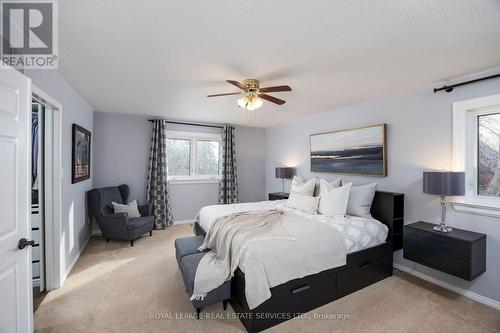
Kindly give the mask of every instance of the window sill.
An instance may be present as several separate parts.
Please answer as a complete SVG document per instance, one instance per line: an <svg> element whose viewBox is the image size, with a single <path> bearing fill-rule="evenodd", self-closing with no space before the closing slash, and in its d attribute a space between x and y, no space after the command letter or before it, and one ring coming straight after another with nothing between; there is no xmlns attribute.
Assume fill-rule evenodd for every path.
<svg viewBox="0 0 500 333"><path fill-rule="evenodd" d="M500 217L500 206L489 206L482 204L464 202L458 201L454 201L456 202L451 202L453 209L458 212L471 214L478 215L494 217Z"/></svg>
<svg viewBox="0 0 500 333"><path fill-rule="evenodd" d="M221 181L218 179L170 179L172 180L168 180L168 183L173 185L190 184L209 184L218 183Z"/></svg>

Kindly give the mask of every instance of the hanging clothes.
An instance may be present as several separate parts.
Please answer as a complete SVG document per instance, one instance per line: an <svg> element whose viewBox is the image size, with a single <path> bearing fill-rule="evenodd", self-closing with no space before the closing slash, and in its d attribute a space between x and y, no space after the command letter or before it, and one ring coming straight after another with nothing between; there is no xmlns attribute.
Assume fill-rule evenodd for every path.
<svg viewBox="0 0 500 333"><path fill-rule="evenodd" d="M32 173L32 189L37 190L38 188L38 156L39 150L38 152L39 146L38 148L39 138L39 129L38 118L37 114L33 114L32 117Z"/></svg>

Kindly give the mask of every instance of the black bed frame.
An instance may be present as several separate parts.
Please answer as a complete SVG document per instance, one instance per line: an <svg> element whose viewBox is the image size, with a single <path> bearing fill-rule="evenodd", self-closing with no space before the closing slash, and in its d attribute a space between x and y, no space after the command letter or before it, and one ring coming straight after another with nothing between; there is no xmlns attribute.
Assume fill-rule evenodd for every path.
<svg viewBox="0 0 500 333"><path fill-rule="evenodd" d="M402 248L404 215L404 194L398 193L377 191L374 198L371 209L372 216L387 226L389 231L386 243L360 251L348 254L346 265L301 278L292 280L270 289L272 296L267 300L254 309L250 310L247 304L245 294L245 274L238 268L235 272L232 282L230 303L248 332L258 332L290 319L361 289L392 275L393 267L393 252ZM205 231L195 222L195 234L205 236Z"/></svg>

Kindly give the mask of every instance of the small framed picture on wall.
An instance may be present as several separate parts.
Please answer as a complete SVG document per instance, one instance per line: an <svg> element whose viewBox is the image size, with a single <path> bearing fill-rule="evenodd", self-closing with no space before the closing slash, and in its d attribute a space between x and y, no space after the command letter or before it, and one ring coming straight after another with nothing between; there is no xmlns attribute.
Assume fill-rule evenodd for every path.
<svg viewBox="0 0 500 333"><path fill-rule="evenodd" d="M72 124L72 184L80 182L90 178L91 150L91 132L76 124Z"/></svg>

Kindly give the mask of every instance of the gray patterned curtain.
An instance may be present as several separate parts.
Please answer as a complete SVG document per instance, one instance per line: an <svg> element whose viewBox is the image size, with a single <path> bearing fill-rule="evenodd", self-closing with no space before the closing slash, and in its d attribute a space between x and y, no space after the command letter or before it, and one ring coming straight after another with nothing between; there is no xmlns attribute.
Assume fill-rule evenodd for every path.
<svg viewBox="0 0 500 333"><path fill-rule="evenodd" d="M237 183L236 160L235 146L234 133L235 129L231 126L223 126L222 133L222 145L221 168L221 177L219 195L219 203L224 204L238 203L238 190Z"/></svg>
<svg viewBox="0 0 500 333"><path fill-rule="evenodd" d="M159 119L153 120L148 171L147 178L146 199L148 203L152 205L153 211L155 229L164 229L173 223L173 216L170 202L169 189L167 178L166 121Z"/></svg>

